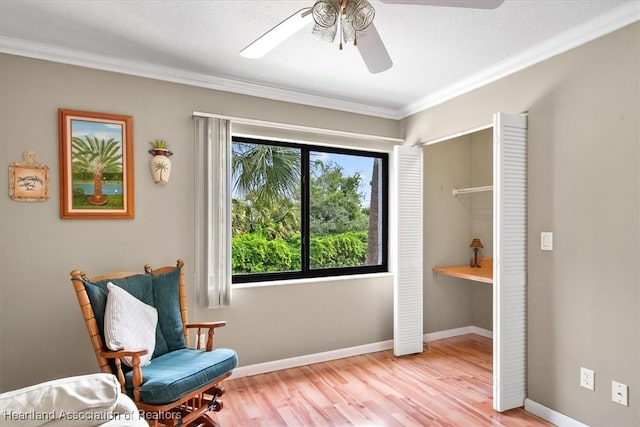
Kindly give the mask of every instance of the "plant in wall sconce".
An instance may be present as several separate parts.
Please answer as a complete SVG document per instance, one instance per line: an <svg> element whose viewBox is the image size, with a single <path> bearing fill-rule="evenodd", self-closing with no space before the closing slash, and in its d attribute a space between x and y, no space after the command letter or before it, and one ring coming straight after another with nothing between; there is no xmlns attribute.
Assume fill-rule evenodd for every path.
<svg viewBox="0 0 640 427"><path fill-rule="evenodd" d="M168 144L166 140L158 139L149 142L153 146L148 152L153 155L150 163L152 175L155 183L158 184L164 184L168 183L171 171L171 162L169 158L173 153L168 150Z"/></svg>

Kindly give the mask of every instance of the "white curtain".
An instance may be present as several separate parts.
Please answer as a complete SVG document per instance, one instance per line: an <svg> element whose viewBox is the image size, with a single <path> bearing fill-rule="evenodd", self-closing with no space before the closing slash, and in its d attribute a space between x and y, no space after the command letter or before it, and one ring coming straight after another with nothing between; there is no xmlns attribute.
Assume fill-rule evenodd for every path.
<svg viewBox="0 0 640 427"><path fill-rule="evenodd" d="M229 120L206 117L195 117L196 153L195 181L196 185L195 203L196 239L196 281L201 288L199 294L201 303L210 309L230 305L231 299L231 133Z"/></svg>

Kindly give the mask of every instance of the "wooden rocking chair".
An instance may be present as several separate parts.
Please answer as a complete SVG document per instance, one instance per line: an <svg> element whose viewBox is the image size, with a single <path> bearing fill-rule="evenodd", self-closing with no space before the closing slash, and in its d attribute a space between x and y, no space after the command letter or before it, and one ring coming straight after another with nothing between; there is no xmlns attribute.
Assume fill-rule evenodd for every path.
<svg viewBox="0 0 640 427"><path fill-rule="evenodd" d="M85 273L78 270L71 271L71 278L101 372L115 374L124 392L131 396L143 416L152 425L217 425L208 411L220 411L223 406L220 398L224 392L221 382L230 376L237 363L237 354L231 349L214 349L214 329L225 325L225 321L189 324L187 320L186 295L182 260L177 260L177 267L168 266L152 270L149 265L144 266L145 274L123 272L88 278ZM144 367L144 359L152 351L133 348L111 350L106 346L105 333L109 334L113 325L119 319L111 319L116 312L122 312L122 306L113 309L116 298L131 302L130 294L145 305L138 311L153 312L152 306L157 312L156 338L150 363ZM189 348L189 329L196 329L196 349ZM135 334L143 329L143 322L136 322L131 328ZM201 331L207 331L206 343L201 342ZM121 289L127 291L123 297L117 297L122 294ZM109 318L105 319L105 311Z"/></svg>

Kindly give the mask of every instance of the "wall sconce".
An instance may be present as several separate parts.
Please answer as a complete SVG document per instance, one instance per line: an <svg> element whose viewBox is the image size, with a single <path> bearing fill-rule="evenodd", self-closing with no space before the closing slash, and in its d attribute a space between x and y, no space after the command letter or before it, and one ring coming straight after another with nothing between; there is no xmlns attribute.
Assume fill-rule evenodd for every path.
<svg viewBox="0 0 640 427"><path fill-rule="evenodd" d="M148 151L153 155L150 164L151 170L154 182L157 184L164 184L168 183L171 172L171 162L169 158L173 153L167 149L168 145L165 140L157 139L154 141L149 141L153 148Z"/></svg>
<svg viewBox="0 0 640 427"><path fill-rule="evenodd" d="M470 267L475 268L481 268L477 261L478 256L479 248L483 248L482 241L478 238L474 238L470 244L469 247L473 249L473 261Z"/></svg>

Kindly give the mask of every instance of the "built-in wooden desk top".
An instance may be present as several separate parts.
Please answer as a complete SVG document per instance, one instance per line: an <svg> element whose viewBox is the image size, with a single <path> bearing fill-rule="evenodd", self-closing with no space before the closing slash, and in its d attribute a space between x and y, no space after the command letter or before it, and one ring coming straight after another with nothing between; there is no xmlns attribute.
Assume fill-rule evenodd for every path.
<svg viewBox="0 0 640 427"><path fill-rule="evenodd" d="M453 266L433 267L433 272L440 274L491 284L493 283L493 258L482 258L478 257L478 264L482 266L479 268L473 268L468 265Z"/></svg>

